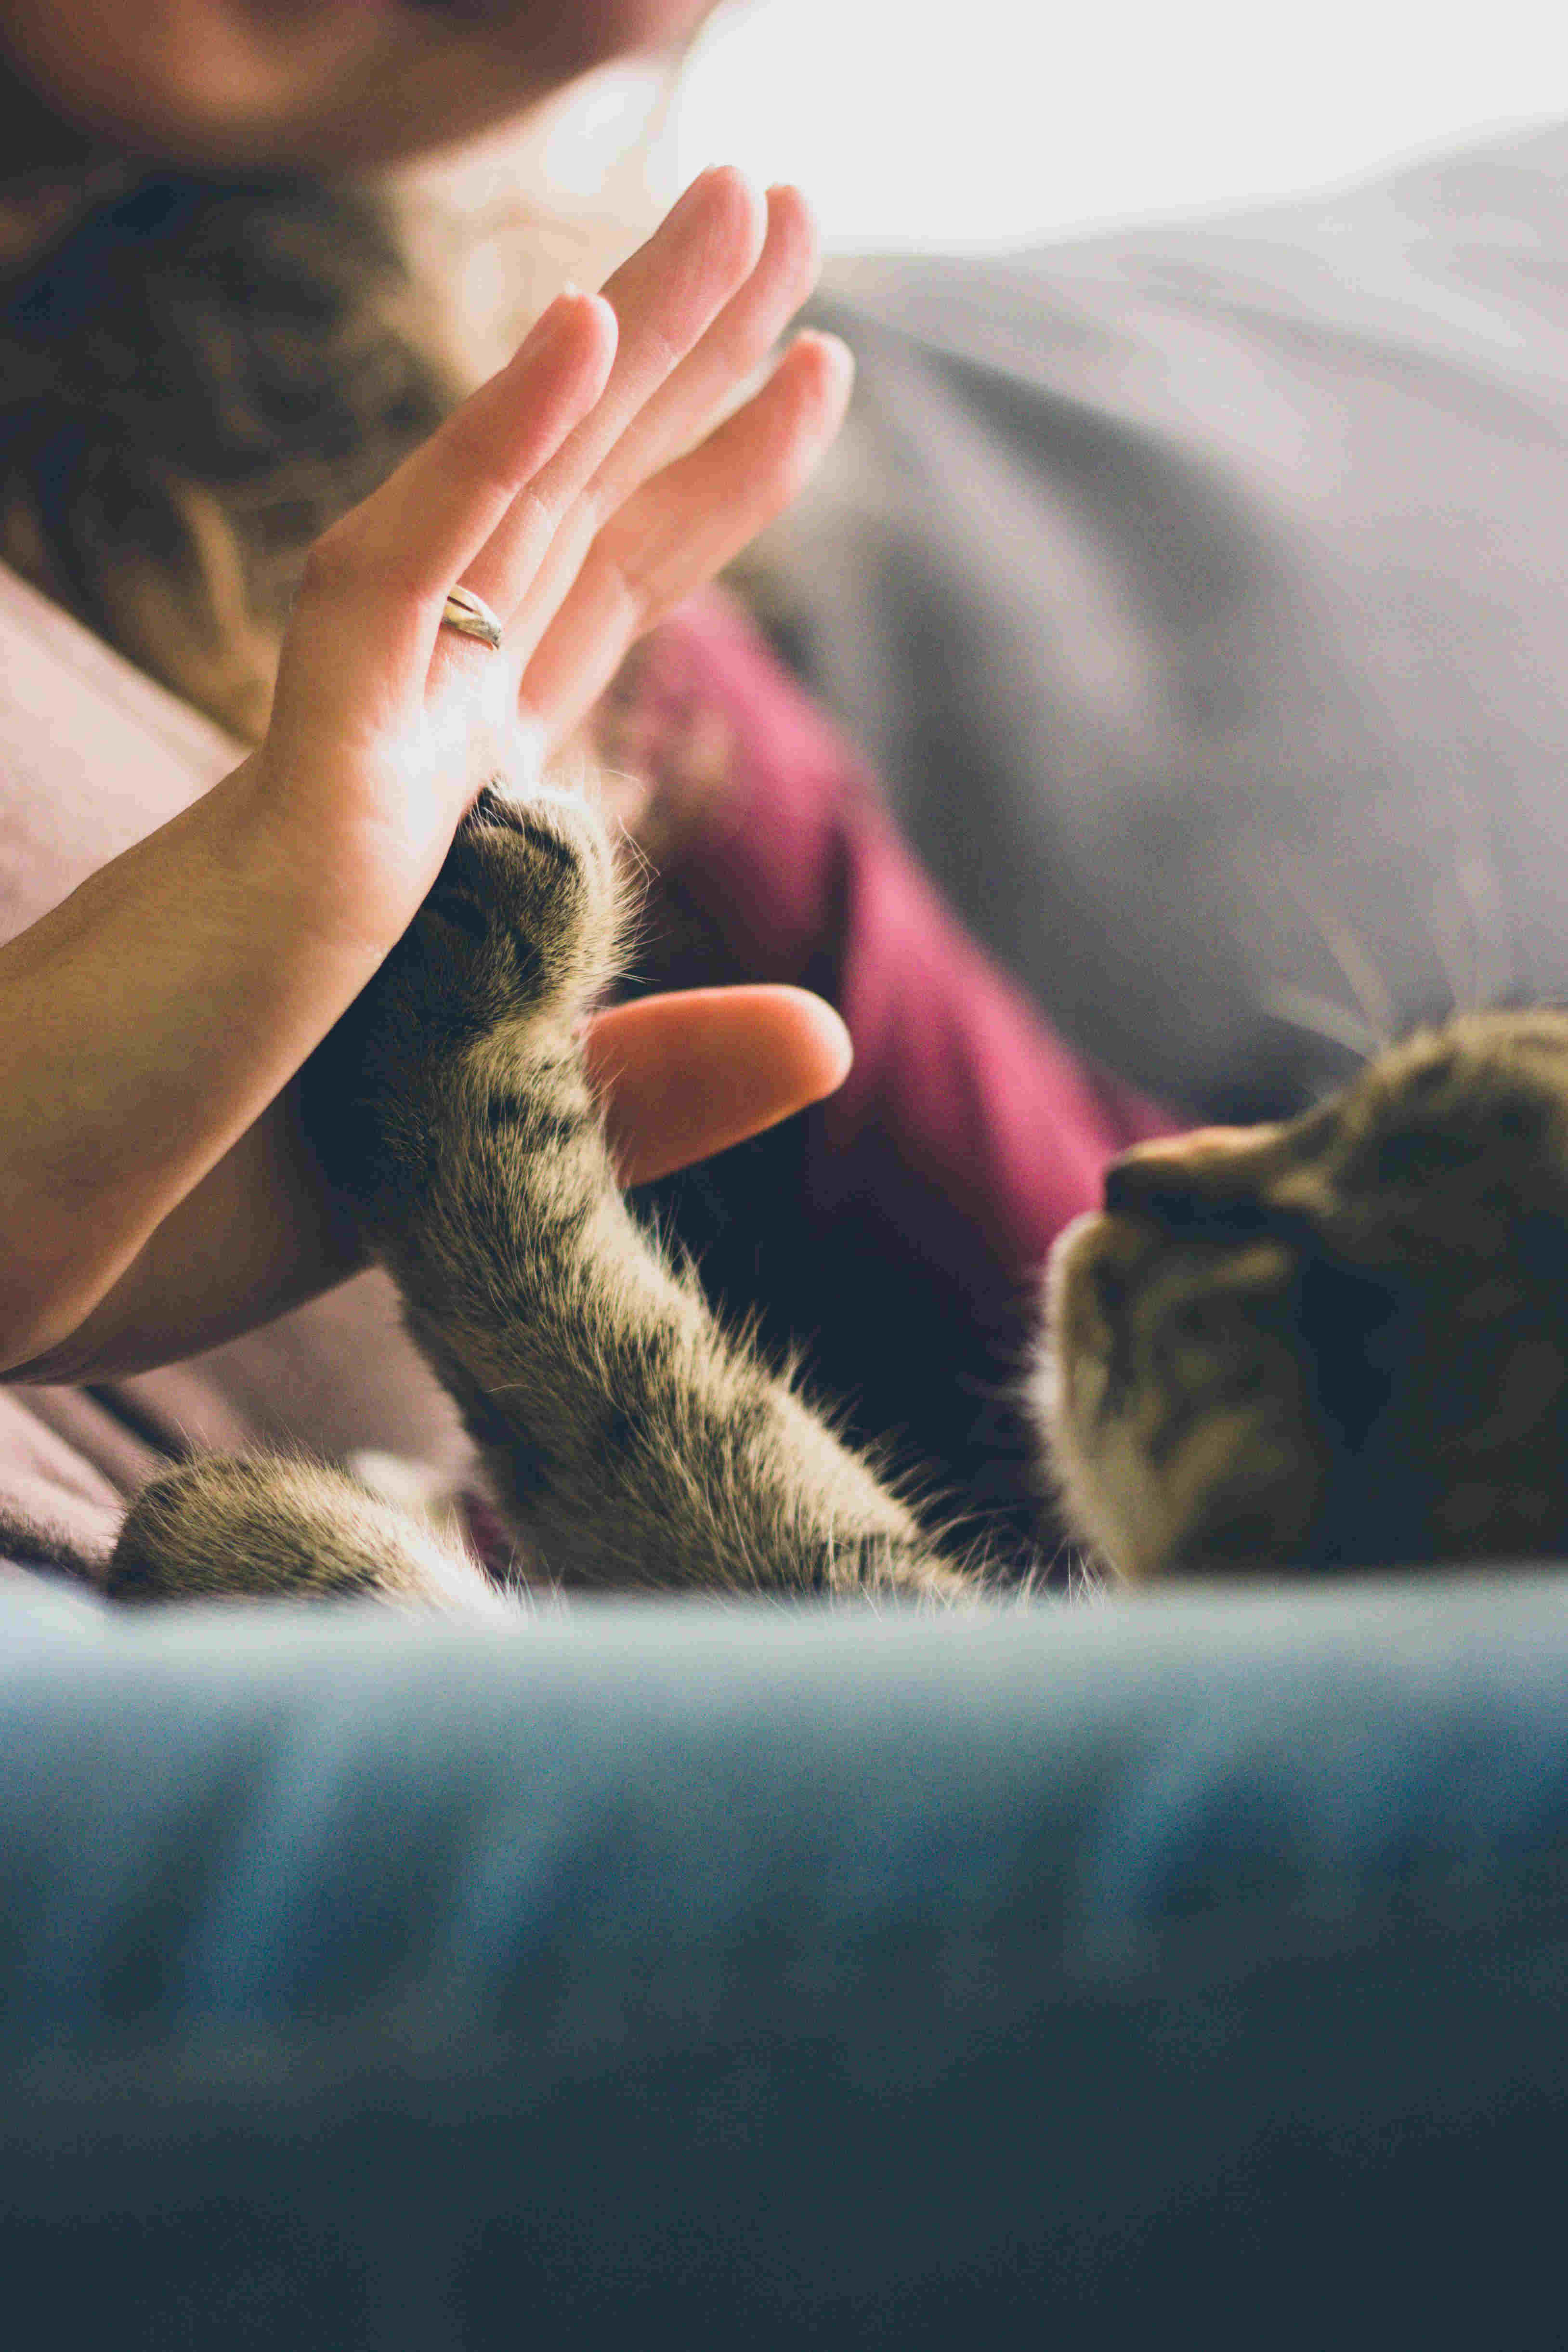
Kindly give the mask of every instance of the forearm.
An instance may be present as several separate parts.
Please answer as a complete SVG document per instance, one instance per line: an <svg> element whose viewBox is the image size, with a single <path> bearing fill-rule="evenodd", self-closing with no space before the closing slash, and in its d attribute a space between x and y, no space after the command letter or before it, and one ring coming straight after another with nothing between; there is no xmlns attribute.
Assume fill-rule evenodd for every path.
<svg viewBox="0 0 1568 2352"><path fill-rule="evenodd" d="M0 1377L47 1383L118 1376L187 1358L307 1302L363 1265L360 1226L326 1180L298 1114L298 1089L291 1083L153 1232L124 1271L69 1337ZM617 1177L625 1184L639 1184L729 1146L832 1090L847 1066L847 1044L840 1022L822 1002L793 989L737 988L640 1001L595 1014L584 1042L589 1070L604 1098Z"/></svg>
<svg viewBox="0 0 1568 2352"><path fill-rule="evenodd" d="M78 1328L57 1345L0 1375L13 1383L79 1381L122 1376L188 1358L309 1301L357 1270L365 1263L359 1229L322 1176L299 1126L290 1086L163 1220Z"/></svg>
<svg viewBox="0 0 1568 2352"><path fill-rule="evenodd" d="M234 1246L252 1264L254 1286L275 1285L287 1252L286 1304L342 1272L344 1239L310 1193L309 1166L286 1145L281 1112L257 1127L294 1071L374 970L379 947L342 913L342 880L310 876L308 843L292 841L260 800L249 762L188 811L100 872L0 954L0 1366L47 1378L94 1333L111 1360L117 1326L133 1339L141 1361L165 1352L144 1326L145 1308L170 1284L159 1318L182 1331L181 1353L209 1341L199 1301L217 1252ZM278 1220L298 1207L312 1213L318 1244L289 1238ZM225 1278L230 1320L237 1286Z"/></svg>

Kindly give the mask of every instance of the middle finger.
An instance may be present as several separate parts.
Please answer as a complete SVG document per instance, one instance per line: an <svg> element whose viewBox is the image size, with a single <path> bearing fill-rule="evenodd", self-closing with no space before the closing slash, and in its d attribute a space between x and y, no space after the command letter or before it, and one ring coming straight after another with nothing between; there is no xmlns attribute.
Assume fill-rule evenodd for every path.
<svg viewBox="0 0 1568 2352"><path fill-rule="evenodd" d="M652 238L616 272L604 289L621 327L616 358L605 391L594 409L514 503L485 547L464 572L464 583L494 607L504 626L517 615L542 567L550 568L553 542L564 519L592 499L595 478L655 394L753 269L763 244L764 215L759 195L738 171L724 166L703 173L684 194Z"/></svg>
<svg viewBox="0 0 1568 2352"><path fill-rule="evenodd" d="M768 191L768 233L756 267L691 350L645 404L556 531L534 580L512 619L512 640L526 661L577 583L591 547L612 518L679 453L690 447L728 396L755 371L815 284L818 264L816 229L810 209L797 190L785 186Z"/></svg>

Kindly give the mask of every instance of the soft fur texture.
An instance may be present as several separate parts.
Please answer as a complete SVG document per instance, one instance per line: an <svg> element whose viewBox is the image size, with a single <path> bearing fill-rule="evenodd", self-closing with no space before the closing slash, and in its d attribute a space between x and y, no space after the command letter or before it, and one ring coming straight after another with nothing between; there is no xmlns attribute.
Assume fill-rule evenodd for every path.
<svg viewBox="0 0 1568 2352"><path fill-rule="evenodd" d="M306 1071L305 1114L331 1173L360 1202L375 1250L402 1289L409 1328L464 1413L505 1515L550 1578L595 1588L955 1599L965 1580L935 1554L910 1512L750 1349L721 1335L691 1274L676 1269L632 1217L617 1187L577 1041L579 1021L613 967L618 928L616 879L605 829L585 800L548 791L520 805L487 792L462 828L422 915ZM126 1600L229 1593L354 1595L450 1608L466 1575L476 1601L489 1601L481 1570L431 1535L370 1497L335 1473L263 1462L187 1465L152 1483L130 1514L110 1571L110 1592Z"/></svg>
<svg viewBox="0 0 1568 2352"><path fill-rule="evenodd" d="M1334 1101L1283 1127L1201 1132L1130 1152L1109 1172L1106 1213L1079 1220L1057 1246L1036 1401L1070 1519L1104 1565L1127 1577L1314 1571L1562 1553L1568 1539L1568 1017L1545 1012L1465 1019L1384 1056ZM577 1042L580 1019L614 965L618 888L605 833L586 800L548 791L518 804L489 792L465 824L419 919L308 1070L307 1111L330 1169L361 1204L377 1253L402 1289L410 1330L466 1416L505 1517L533 1559L563 1586L958 1601L982 1591L782 1379L719 1329L697 1284L641 1229L618 1192ZM334 1473L288 1463L194 1463L156 1480L132 1511L111 1568L110 1591L128 1600L227 1592L378 1595L395 1603L494 1610L494 1592L476 1563Z"/></svg>
<svg viewBox="0 0 1568 2352"><path fill-rule="evenodd" d="M1110 1171L1104 1215L1081 1218L1057 1244L1037 1397L1068 1512L1102 1558L1126 1576L1353 1569L1568 1555L1568 1013L1542 1010L1468 1016L1385 1054L1331 1101L1289 1123L1250 1130L1210 1130L1138 1149Z"/></svg>
<svg viewBox="0 0 1568 2352"><path fill-rule="evenodd" d="M1286 1127L1151 1146L1111 1171L1105 1216L1080 1220L1056 1250L1035 1402L1069 1518L1101 1561L1131 1578L1561 1554L1568 1546L1568 1017L1544 1013L1469 1019L1386 1056L1331 1105ZM616 892L605 842L584 807L553 798L517 810L489 797L463 830L421 919L315 1061L310 1091L322 1152L358 1194L418 1339L468 1415L510 1518L549 1575L590 1585L961 1597L978 1590L778 1377L716 1329L697 1284L640 1231L617 1193L575 1045L574 1023L610 968ZM224 184L66 155L0 202L0 552L132 658L241 735L265 726L277 641L304 549L434 426L452 395L384 218L357 195L283 179ZM202 1463L154 1482L127 1520L113 1573L121 1596L227 1591L349 1592L490 1611L494 1590L465 1555L324 1465Z"/></svg>
<svg viewBox="0 0 1568 2352"><path fill-rule="evenodd" d="M309 545L434 430L456 395L434 329L403 267L388 219L364 194L289 178L218 181L107 164L69 173L0 207L0 555L155 677L245 740L265 731L280 635Z"/></svg>

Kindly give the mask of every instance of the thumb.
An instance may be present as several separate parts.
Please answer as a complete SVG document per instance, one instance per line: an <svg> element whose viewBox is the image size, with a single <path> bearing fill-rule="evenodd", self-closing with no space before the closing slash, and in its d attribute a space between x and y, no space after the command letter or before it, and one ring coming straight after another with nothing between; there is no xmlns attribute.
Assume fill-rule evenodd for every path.
<svg viewBox="0 0 1568 2352"><path fill-rule="evenodd" d="M612 1152L622 1184L640 1184L723 1150L831 1093L845 1080L853 1056L849 1034L837 1013L820 998L793 986L752 985L658 994L595 1014L584 1041L590 1077L606 1097L606 1119Z"/></svg>

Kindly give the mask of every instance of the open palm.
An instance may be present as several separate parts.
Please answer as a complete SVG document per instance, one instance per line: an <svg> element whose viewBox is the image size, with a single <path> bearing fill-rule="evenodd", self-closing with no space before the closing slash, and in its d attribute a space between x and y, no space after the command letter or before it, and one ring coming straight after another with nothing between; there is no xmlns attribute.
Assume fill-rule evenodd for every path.
<svg viewBox="0 0 1568 2352"><path fill-rule="evenodd" d="M849 357L831 338L800 335L765 383L722 417L813 282L816 244L808 209L793 189L758 196L737 173L703 175L599 297L569 292L553 304L511 362L312 551L282 656L271 726L251 758L181 814L106 866L0 953L0 1362L16 1378L78 1378L172 1359L238 1331L341 1278L358 1256L293 1119L289 1080L413 919L468 804L493 773L525 784L591 706L635 637L719 567L792 496L837 427L850 384ZM828 1008L797 991L752 989L654 998L601 1012L586 1044L623 1175L635 1181L723 1146L831 1089L847 1066L847 1037ZM483 596L505 625L500 654L440 627L445 597L459 583Z"/></svg>
<svg viewBox="0 0 1568 2352"><path fill-rule="evenodd" d="M848 354L827 337L801 335L765 384L703 439L702 427L756 368L814 281L816 243L807 206L793 188L761 198L735 171L706 173L598 297L569 291L555 300L510 362L373 497L327 533L312 552L283 656L272 728L257 758L269 793L314 835L325 885L354 902L353 920L389 947L427 889L462 812L489 774L534 768L589 709L636 637L731 556L792 495L837 428L849 385ZM439 626L447 593L461 583L493 607L505 632L499 655Z"/></svg>

